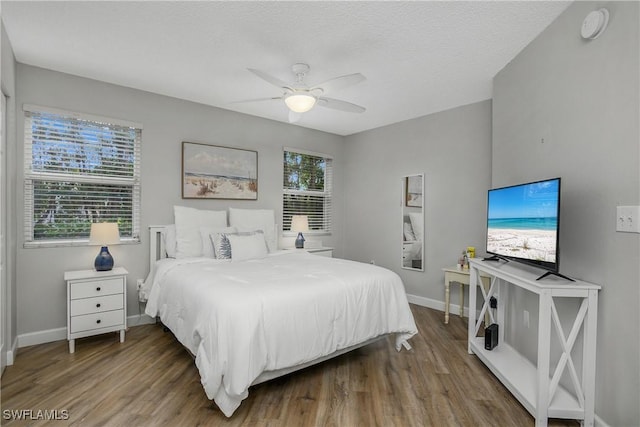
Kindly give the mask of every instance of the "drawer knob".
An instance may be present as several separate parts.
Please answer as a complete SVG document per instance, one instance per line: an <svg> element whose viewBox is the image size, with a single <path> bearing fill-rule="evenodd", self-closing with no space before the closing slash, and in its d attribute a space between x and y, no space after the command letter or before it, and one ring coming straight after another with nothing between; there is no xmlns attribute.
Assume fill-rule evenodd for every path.
<svg viewBox="0 0 640 427"><path fill-rule="evenodd" d="M100 308L101 306L100 302L99 304L98 302L96 305L97 308Z"/></svg>
<svg viewBox="0 0 640 427"><path fill-rule="evenodd" d="M99 319L95 322L98 324L102 323L101 322L101 320Z"/></svg>
<svg viewBox="0 0 640 427"><path fill-rule="evenodd" d="M97 291L101 291L101 287L97 287L96 290Z"/></svg>

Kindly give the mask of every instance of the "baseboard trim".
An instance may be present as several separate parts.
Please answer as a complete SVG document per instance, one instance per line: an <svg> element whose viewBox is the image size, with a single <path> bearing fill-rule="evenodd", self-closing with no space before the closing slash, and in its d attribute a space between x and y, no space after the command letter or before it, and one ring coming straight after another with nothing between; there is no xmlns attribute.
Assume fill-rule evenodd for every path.
<svg viewBox="0 0 640 427"><path fill-rule="evenodd" d="M157 323L155 317L151 317L145 314L139 314L141 315L137 315L129 316L127 318L127 325L128 327L132 327L139 326L147 324L153 324Z"/></svg>
<svg viewBox="0 0 640 427"><path fill-rule="evenodd" d="M430 308L444 312L445 310L445 304L443 301L437 300L415 295L407 294L407 298L408 302L425 307ZM450 314L455 315L459 315L460 310L460 306L457 304L450 303ZM465 317L468 317L468 308L465 307L463 312ZM479 316L479 311L477 311L476 316Z"/></svg>
<svg viewBox="0 0 640 427"><path fill-rule="evenodd" d="M9 349L5 351L5 347L4 344L0 350L2 361L2 365L3 371L6 366L10 366L14 363L17 345L17 338L16 338Z"/></svg>
<svg viewBox="0 0 640 427"><path fill-rule="evenodd" d="M67 328L65 327L28 333L18 335L17 340L17 347L19 348L63 340L67 340ZM145 314L140 315L127 316L127 328L132 327L155 323L155 319ZM9 360L9 351L7 354L7 365L10 365Z"/></svg>
<svg viewBox="0 0 640 427"><path fill-rule="evenodd" d="M67 331L66 326L62 328L58 328L41 331L27 333L18 335L17 339L18 341L18 348L58 341L66 339L67 335Z"/></svg>
<svg viewBox="0 0 640 427"><path fill-rule="evenodd" d="M16 355L17 355L18 341L17 337L16 337L13 342L11 348L11 350L7 352L6 357L6 362L7 366L10 366L14 364Z"/></svg>
<svg viewBox="0 0 640 427"><path fill-rule="evenodd" d="M594 416L594 423L595 427L610 427L605 421L596 414Z"/></svg>

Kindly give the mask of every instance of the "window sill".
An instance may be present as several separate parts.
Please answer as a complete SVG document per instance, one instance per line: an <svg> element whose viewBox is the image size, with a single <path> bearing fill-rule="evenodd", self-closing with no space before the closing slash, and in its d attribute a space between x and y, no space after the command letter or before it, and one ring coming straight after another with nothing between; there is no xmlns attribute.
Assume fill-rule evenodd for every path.
<svg viewBox="0 0 640 427"><path fill-rule="evenodd" d="M85 240L62 240L48 241L26 242L23 244L23 248L27 249L40 248L65 247L73 247L96 246L100 245L90 245L88 239ZM119 245L126 245L139 244L141 243L139 238L127 238L120 241Z"/></svg>
<svg viewBox="0 0 640 427"><path fill-rule="evenodd" d="M329 236L333 234L329 231L306 231L302 234L308 236ZM287 231L283 231L282 233L282 237L297 237L298 233L298 232Z"/></svg>

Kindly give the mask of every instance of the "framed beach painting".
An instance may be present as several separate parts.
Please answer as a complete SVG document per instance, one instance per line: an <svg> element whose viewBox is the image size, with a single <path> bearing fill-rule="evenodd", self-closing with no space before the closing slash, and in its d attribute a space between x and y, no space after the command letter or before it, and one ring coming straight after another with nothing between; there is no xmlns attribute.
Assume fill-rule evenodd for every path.
<svg viewBox="0 0 640 427"><path fill-rule="evenodd" d="M405 198L407 207L422 207L423 200L422 175L414 175L412 176L406 176L406 186L405 184L406 191Z"/></svg>
<svg viewBox="0 0 640 427"><path fill-rule="evenodd" d="M220 146L189 142L182 142L182 199L224 199L257 200L258 188L258 174L257 151Z"/></svg>

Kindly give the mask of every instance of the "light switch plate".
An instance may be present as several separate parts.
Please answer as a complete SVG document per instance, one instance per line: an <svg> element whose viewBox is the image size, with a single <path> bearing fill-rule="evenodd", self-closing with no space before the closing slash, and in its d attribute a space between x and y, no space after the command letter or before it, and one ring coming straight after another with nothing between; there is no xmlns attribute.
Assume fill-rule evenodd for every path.
<svg viewBox="0 0 640 427"><path fill-rule="evenodd" d="M616 217L616 231L623 232L640 233L640 206L617 206Z"/></svg>

